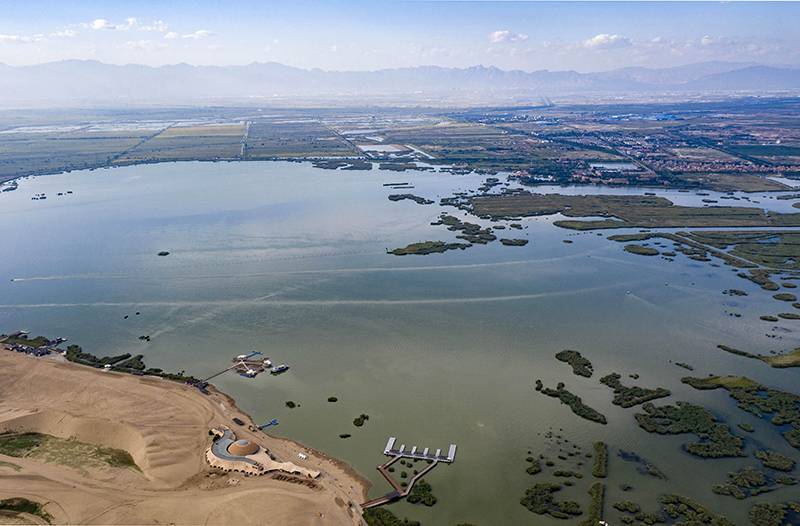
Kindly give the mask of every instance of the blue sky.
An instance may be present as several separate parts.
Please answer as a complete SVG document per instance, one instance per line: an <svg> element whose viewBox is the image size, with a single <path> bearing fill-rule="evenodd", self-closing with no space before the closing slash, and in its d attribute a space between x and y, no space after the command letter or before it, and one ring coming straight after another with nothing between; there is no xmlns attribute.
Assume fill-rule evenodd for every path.
<svg viewBox="0 0 800 526"><path fill-rule="evenodd" d="M48 0L34 2L6 0L0 10L0 62L12 65L26 65L68 59L92 59L114 64L138 63L154 66L184 62L195 65L226 65L273 61L305 69L362 70L430 65L449 67L495 66L501 69L603 71L629 66L669 67L709 60L735 61L800 66L800 2L536 2L344 1L334 5L330 2L215 1L201 0L168 2L140 1L71 2Z"/></svg>

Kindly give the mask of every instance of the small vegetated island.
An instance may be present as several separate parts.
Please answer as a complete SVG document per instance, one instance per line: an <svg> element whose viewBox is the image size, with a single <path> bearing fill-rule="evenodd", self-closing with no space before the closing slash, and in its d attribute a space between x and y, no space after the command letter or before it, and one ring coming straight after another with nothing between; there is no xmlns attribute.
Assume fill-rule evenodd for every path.
<svg viewBox="0 0 800 526"><path fill-rule="evenodd" d="M700 406L678 401L675 406L663 406L656 408L650 401L643 405L644 413L637 413L635 417L640 427L650 433L667 434L674 434L693 433L706 442L699 442L686 444L685 449L688 453L704 458L737 457L744 457L743 440L731 433L728 425L718 422L714 415Z"/></svg>
<svg viewBox="0 0 800 526"><path fill-rule="evenodd" d="M600 382L614 389L614 395L613 403L622 407L628 408L656 399L670 396L671 392L664 388L651 389L634 386L635 387L626 387L622 385L620 381L621 375L616 373L613 373L601 378Z"/></svg>
<svg viewBox="0 0 800 526"><path fill-rule="evenodd" d="M584 404L580 397L566 390L563 382L558 383L556 389L547 388L543 388L540 381L537 380L537 388L541 393L551 397L559 398L562 403L568 405L575 414L585 419L602 424L607 424L606 417L596 410Z"/></svg>
<svg viewBox="0 0 800 526"><path fill-rule="evenodd" d="M767 355L757 355L723 345L718 345L717 348L732 354L752 359L756 359L764 362L775 368L779 368L800 367L800 348L785 352ZM778 319L773 317L761 316L762 320L776 322Z"/></svg>
<svg viewBox="0 0 800 526"><path fill-rule="evenodd" d="M589 378L592 376L593 370L593 366L589 360L581 356L581 355L578 351L570 350L564 350L555 355L556 359L562 362L567 363L573 367L573 374Z"/></svg>
<svg viewBox="0 0 800 526"><path fill-rule="evenodd" d="M739 402L737 407L761 417L763 413L773 415L770 421L773 425L780 426L789 424L793 429L782 433L785 439L794 447L800 449L800 396L796 394L768 388L756 382L745 377L735 377L731 376L721 377L704 378L685 377L680 381L700 390L710 390L720 388L728 390L730 397Z"/></svg>

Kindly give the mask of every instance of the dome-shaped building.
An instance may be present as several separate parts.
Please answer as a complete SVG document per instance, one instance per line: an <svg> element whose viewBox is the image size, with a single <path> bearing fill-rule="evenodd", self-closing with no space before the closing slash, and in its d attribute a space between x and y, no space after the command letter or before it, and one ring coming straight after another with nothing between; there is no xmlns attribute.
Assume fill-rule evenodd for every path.
<svg viewBox="0 0 800 526"><path fill-rule="evenodd" d="M228 448L228 452L233 455L240 456L245 456L255 454L259 450L259 446L256 444L244 439L242 439L232 443Z"/></svg>

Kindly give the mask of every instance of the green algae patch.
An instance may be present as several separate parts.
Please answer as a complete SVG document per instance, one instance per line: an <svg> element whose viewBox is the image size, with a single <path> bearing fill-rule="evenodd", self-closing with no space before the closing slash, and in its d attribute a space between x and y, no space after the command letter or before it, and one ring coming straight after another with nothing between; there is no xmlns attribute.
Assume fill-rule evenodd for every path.
<svg viewBox="0 0 800 526"><path fill-rule="evenodd" d="M684 446L687 453L703 458L744 457L742 438L732 435L727 424L719 423L714 415L701 406L680 402L673 406L664 406L657 408L649 402L643 405L644 413L637 413L635 417L640 427L648 432L664 435L690 433L698 435L703 442L688 443Z"/></svg>
<svg viewBox="0 0 800 526"><path fill-rule="evenodd" d="M659 251L655 249L634 244L629 244L624 247L624 250L630 253L639 255L648 256L655 256L659 255Z"/></svg>
<svg viewBox="0 0 800 526"><path fill-rule="evenodd" d="M629 408L646 402L651 400L670 396L671 392L669 390L661 388L654 389L650 389L639 387L627 387L622 385L620 381L621 376L616 373L612 373L600 379L600 382L614 389L614 395L613 403L624 408Z"/></svg>
<svg viewBox="0 0 800 526"><path fill-rule="evenodd" d="M573 367L573 374L589 378L592 376L593 370L593 366L589 360L581 356L579 352L572 350L564 350L555 355L556 359L562 362L567 363Z"/></svg>

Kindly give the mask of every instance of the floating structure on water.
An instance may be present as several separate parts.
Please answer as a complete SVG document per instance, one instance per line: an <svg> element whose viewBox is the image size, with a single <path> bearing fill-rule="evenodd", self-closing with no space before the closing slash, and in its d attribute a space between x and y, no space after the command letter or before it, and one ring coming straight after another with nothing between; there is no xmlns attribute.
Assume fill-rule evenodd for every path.
<svg viewBox="0 0 800 526"><path fill-rule="evenodd" d="M454 462L457 448L456 444L451 444L447 455L442 455L441 449L437 449L435 454L430 454L427 446L420 453L415 445L409 450L405 450L405 445L401 445L399 449L394 449L396 438L390 437L384 450L384 454L393 457L377 468L396 490L383 496L359 505L363 509L378 506L406 497L411 491L415 483L441 462L448 463ZM394 480L387 470L391 465L402 458L410 458L416 460L423 460L431 462L410 480L405 488Z"/></svg>
<svg viewBox="0 0 800 526"><path fill-rule="evenodd" d="M404 444L398 449L393 449L396 442L396 437L390 437L384 450L384 455L395 456L402 458L410 458L420 460L431 460L449 463L454 461L457 448L456 444L451 444L447 455L441 455L441 449L437 449L435 454L429 454L429 448L426 447L422 452L419 452L417 446L413 446L410 450L406 450Z"/></svg>
<svg viewBox="0 0 800 526"><path fill-rule="evenodd" d="M202 380L197 384L206 383L213 378L222 374L227 371L233 369L241 376L249 378L254 378L259 374L268 371L273 374L282 372L289 369L288 365L273 366L269 358L262 359L253 359L254 356L263 355L260 351L255 351L247 355L240 355L232 359L235 364Z"/></svg>

